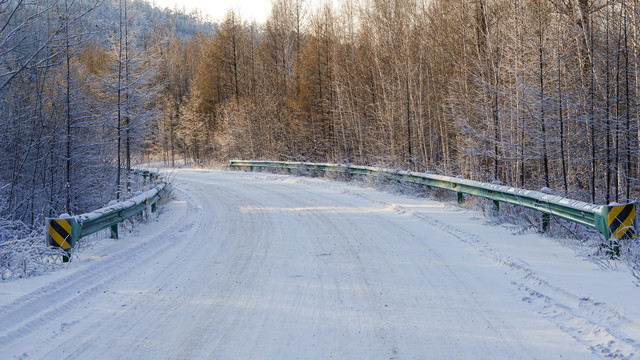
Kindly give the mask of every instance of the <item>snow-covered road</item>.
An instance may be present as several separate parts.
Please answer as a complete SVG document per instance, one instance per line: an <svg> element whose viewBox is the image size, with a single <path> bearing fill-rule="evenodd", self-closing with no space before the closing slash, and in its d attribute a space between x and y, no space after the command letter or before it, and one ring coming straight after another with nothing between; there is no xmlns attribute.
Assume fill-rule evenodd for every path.
<svg viewBox="0 0 640 360"><path fill-rule="evenodd" d="M538 359L639 358L640 348L640 289L633 284L627 269L602 269L554 240L532 234L515 236L501 226L485 225L486 219L477 213L432 201L386 193L340 182L269 174L219 171L176 170L174 198L158 219L117 241L103 239L65 268L36 278L0 283L0 359L390 359Z"/></svg>

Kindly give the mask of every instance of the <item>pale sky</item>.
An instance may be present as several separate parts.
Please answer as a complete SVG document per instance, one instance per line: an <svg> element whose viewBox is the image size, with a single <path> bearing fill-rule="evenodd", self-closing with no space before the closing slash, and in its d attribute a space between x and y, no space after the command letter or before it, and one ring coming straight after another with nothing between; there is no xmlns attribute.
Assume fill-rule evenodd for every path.
<svg viewBox="0 0 640 360"><path fill-rule="evenodd" d="M241 15L243 20L250 20L254 19L260 23L264 23L271 10L271 0L184 0L180 1L176 0L155 0L156 5L163 8L166 7L173 8L177 6L180 9L184 8L189 12L195 8L200 9L203 14L208 15L214 20L220 20L224 17L228 10L234 10Z"/></svg>

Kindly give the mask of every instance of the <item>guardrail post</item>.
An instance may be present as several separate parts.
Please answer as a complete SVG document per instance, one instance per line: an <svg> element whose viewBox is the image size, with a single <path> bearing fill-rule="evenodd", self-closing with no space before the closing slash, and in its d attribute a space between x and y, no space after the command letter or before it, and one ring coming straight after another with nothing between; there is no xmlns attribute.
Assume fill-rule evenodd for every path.
<svg viewBox="0 0 640 360"><path fill-rule="evenodd" d="M110 238L113 239L118 239L118 224L113 224L115 225L110 226Z"/></svg>
<svg viewBox="0 0 640 360"><path fill-rule="evenodd" d="M543 213L541 218L542 226L542 231L543 233L547 231L550 224L550 214L548 213ZM541 188L540 192L547 195L551 195L553 194L553 190L546 186L542 188Z"/></svg>
<svg viewBox="0 0 640 360"><path fill-rule="evenodd" d="M459 192L457 192L457 200L458 204L463 204L464 200L464 196L463 193Z"/></svg>
<svg viewBox="0 0 640 360"><path fill-rule="evenodd" d="M46 239L48 247L58 247L65 251L66 255L63 256L63 262L69 262L71 257L71 249L74 247L77 240L80 236L81 230L81 225L74 218L68 217L64 217L60 218L46 218L46 225L47 235Z"/></svg>
<svg viewBox="0 0 640 360"><path fill-rule="evenodd" d="M144 220L148 220L150 218L151 212L151 205L148 198L145 201L145 205L146 205L144 209L141 213Z"/></svg>
<svg viewBox="0 0 640 360"><path fill-rule="evenodd" d="M546 232L547 231L550 224L550 214L546 213L543 213L542 216L542 232Z"/></svg>
<svg viewBox="0 0 640 360"><path fill-rule="evenodd" d="M499 201L495 200L493 200L493 205L492 209L495 214L497 214L499 211Z"/></svg>

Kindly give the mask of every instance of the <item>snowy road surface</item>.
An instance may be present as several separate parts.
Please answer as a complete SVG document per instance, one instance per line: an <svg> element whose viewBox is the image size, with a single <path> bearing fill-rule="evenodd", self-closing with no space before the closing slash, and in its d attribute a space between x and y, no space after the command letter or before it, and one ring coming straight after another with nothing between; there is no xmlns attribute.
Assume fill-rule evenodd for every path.
<svg viewBox="0 0 640 360"><path fill-rule="evenodd" d="M514 235L504 227L484 224L488 221L478 213L437 202L386 193L344 183L261 173L179 170L175 174L175 198L157 219L119 240L100 239L65 268L34 278L0 283L0 358L5 359L498 359L538 359L639 358L640 347L640 292L626 269L602 269L557 241L534 234Z"/></svg>

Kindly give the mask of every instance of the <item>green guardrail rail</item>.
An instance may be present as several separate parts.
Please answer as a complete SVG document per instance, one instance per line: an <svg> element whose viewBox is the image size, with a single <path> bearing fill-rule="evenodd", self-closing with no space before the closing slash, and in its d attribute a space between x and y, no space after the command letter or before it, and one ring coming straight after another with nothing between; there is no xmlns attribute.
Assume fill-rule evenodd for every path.
<svg viewBox="0 0 640 360"><path fill-rule="evenodd" d="M111 228L111 238L118 239L118 224L136 215L141 214L146 211L156 212L158 202L166 191L167 185L157 174L147 171L136 171L132 173L143 177L145 185L148 180L152 185L149 190L124 201L115 203L88 213L74 216L64 216L46 219L47 246L63 248L67 255L63 257L63 262L70 261L71 250L79 239L107 228Z"/></svg>
<svg viewBox="0 0 640 360"><path fill-rule="evenodd" d="M376 167L319 163L237 160L231 160L229 164L231 168L276 168L313 170L375 176L381 176L398 181L413 183L457 192L458 203L464 202L464 194L471 195L493 200L494 210L498 212L500 203L507 203L535 210L542 213L542 231L546 231L549 225L551 215L571 221L598 230L610 243L610 247L615 253L619 253L618 240L637 238L635 203L620 205L616 204L608 205L596 205L551 194L549 191L544 192L516 188L494 183L488 183L441 175L400 170L391 170Z"/></svg>

